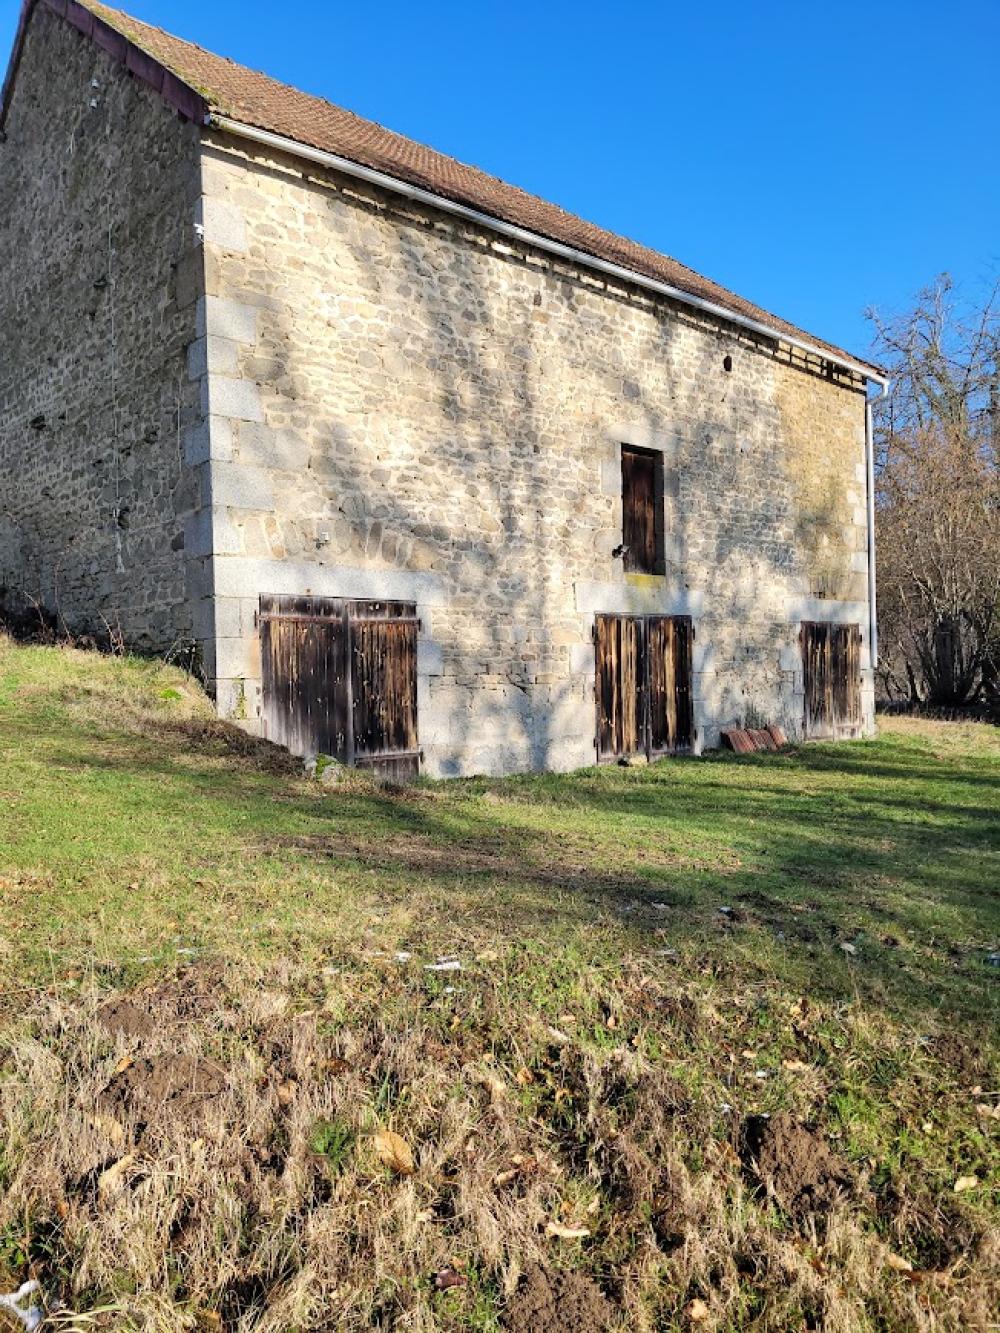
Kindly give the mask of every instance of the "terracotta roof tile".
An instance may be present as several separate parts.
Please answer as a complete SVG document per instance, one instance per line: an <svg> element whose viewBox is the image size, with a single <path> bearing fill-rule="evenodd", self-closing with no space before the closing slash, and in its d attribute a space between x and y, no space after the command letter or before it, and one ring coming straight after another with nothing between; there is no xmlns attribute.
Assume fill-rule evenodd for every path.
<svg viewBox="0 0 1000 1333"><path fill-rule="evenodd" d="M79 0L86 10L107 23L203 97L211 111L347 159L489 215L716 304L733 313L764 323L770 328L808 341L839 358L870 366L833 345L821 341L706 278L676 260L596 226L514 186L335 105L249 69L92 0Z"/></svg>

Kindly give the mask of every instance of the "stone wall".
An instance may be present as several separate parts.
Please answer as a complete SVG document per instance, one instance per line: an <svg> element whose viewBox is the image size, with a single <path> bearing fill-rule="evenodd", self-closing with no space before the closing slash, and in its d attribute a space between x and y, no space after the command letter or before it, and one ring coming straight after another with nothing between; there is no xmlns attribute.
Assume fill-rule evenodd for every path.
<svg viewBox="0 0 1000 1333"><path fill-rule="evenodd" d="M251 156L239 141L217 134L206 139L203 166L206 266L205 398L211 415L200 448L210 463L220 707L254 724L260 701L260 659L254 617L260 592L415 599L423 620L419 659L420 732L428 772L443 774L585 765L594 760L594 612L689 612L695 618L695 718L700 744L714 744L724 724L763 717L800 732L803 700L797 633L801 619L853 620L864 627L865 713L871 726L872 696L867 644L864 396L862 382L635 288L620 286L405 199L280 156ZM663 449L668 570L664 577L628 577L610 553L621 539L620 447L624 442Z"/></svg>
<svg viewBox="0 0 1000 1333"><path fill-rule="evenodd" d="M180 122L155 93L66 23L39 5L30 23L0 154L0 594L8 604L34 598L74 630L120 629L130 647L163 652L192 636L184 521L198 501L195 480L183 460L183 438L202 409L186 370L187 347L195 338L196 303L201 292L202 258L193 224L199 172L198 127Z"/></svg>

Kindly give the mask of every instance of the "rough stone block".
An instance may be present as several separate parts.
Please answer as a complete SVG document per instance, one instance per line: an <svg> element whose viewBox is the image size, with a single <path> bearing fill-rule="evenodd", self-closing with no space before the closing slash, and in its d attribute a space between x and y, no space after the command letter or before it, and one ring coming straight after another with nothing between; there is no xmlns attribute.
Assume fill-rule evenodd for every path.
<svg viewBox="0 0 1000 1333"><path fill-rule="evenodd" d="M190 344L187 350L187 367L189 380L199 380L212 371L224 375L236 375L238 368L238 344L231 339L207 335Z"/></svg>
<svg viewBox="0 0 1000 1333"><path fill-rule="evenodd" d="M238 509L271 511L274 505L273 481L269 470L240 462L213 462L211 473L211 495L213 507L223 506Z"/></svg>

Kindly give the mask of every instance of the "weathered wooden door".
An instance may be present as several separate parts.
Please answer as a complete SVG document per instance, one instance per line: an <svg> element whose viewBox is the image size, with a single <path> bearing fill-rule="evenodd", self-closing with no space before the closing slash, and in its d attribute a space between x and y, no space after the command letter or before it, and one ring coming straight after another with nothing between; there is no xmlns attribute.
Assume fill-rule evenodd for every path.
<svg viewBox="0 0 1000 1333"><path fill-rule="evenodd" d="M627 756L645 750L645 623L641 617L598 615L595 622L597 715L597 746L599 759Z"/></svg>
<svg viewBox="0 0 1000 1333"><path fill-rule="evenodd" d="M692 744L691 658L692 654L692 625L689 617L650 617L647 622L648 647L649 751L651 756L689 749Z"/></svg>
<svg viewBox="0 0 1000 1333"><path fill-rule="evenodd" d="M375 768L384 775L406 780L419 772L416 699L417 621L414 604L307 597L261 596L259 619L261 637L264 735L299 755L326 753L345 763Z"/></svg>
<svg viewBox="0 0 1000 1333"><path fill-rule="evenodd" d="M859 626L826 622L803 622L800 634L803 663L804 691L804 726L806 736L834 738L858 734L861 726L861 631Z"/></svg>
<svg viewBox="0 0 1000 1333"><path fill-rule="evenodd" d="M393 602L355 602L350 605L352 708L354 762L360 766L377 768L384 776L405 780L416 776L419 769L419 751L417 741L417 638L418 622L413 604Z"/></svg>
<svg viewBox="0 0 1000 1333"><path fill-rule="evenodd" d="M599 761L642 754L652 757L689 748L693 741L691 693L691 644L693 633L689 617L677 617L598 615L595 620L597 747Z"/></svg>

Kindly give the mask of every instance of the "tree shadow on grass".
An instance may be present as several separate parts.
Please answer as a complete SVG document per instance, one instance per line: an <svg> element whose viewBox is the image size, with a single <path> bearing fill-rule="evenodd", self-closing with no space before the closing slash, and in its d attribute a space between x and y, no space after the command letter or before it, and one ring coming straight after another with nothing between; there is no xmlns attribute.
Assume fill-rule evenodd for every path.
<svg viewBox="0 0 1000 1333"><path fill-rule="evenodd" d="M657 957L668 948L691 968L734 967L754 983L775 984L915 1015L947 1010L979 1025L1000 1007L1000 980L983 960L1000 938L1000 828L995 807L965 802L970 780L993 781L955 761L941 763L884 745L805 747L791 754L670 761L643 770L593 769L567 774L386 788L353 778L329 794L261 764L256 750L241 756L214 733L162 730L156 742L141 734L96 735L70 727L59 738L60 767L112 773L144 788L150 816L183 813L202 832L201 862L236 854L285 883L289 908L298 903L311 926L328 920L345 881L364 882L387 900L420 902L428 931L443 938L457 917L504 924L507 937L557 946L577 932L612 926L606 947ZM316 871L329 877L329 893L314 898ZM52 734L48 720L39 728L39 741Z"/></svg>

